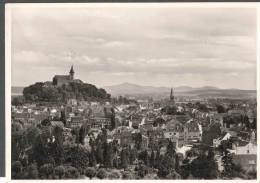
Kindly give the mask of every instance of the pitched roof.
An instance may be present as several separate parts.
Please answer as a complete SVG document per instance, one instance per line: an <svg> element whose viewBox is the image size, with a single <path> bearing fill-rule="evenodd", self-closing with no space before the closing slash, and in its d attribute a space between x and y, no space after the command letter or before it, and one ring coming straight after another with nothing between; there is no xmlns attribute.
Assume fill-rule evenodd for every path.
<svg viewBox="0 0 260 183"><path fill-rule="evenodd" d="M54 78L56 79L69 80L70 78L70 76L68 75L55 75Z"/></svg>

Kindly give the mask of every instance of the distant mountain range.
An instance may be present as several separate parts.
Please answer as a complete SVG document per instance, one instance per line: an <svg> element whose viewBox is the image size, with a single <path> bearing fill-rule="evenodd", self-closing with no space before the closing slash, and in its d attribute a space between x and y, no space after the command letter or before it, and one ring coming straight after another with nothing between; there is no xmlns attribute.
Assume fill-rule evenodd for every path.
<svg viewBox="0 0 260 183"><path fill-rule="evenodd" d="M251 90L229 89L222 89L215 87L211 86L207 86L195 88L188 86L178 86L180 87L175 87L173 88L175 97L176 96L188 96L209 97L222 97L243 98L248 98L256 97L256 90ZM128 83L121 83L123 84L108 86L104 86L103 88L109 93L113 96L125 95L134 96L156 96L157 98L161 98L166 96L170 94L171 87L163 87L145 86Z"/></svg>
<svg viewBox="0 0 260 183"><path fill-rule="evenodd" d="M211 86L207 86L195 88L188 86L178 86L180 87L175 87L173 88L175 97L176 96L207 97L217 97L240 98L256 98L256 90L252 90L228 89L222 89L215 87ZM113 96L149 96L157 98L164 98L170 95L170 92L171 88L169 87L144 86L130 83L123 83L117 85L107 86L101 87L103 88L109 93ZM24 87L14 87L16 86L12 87L12 95L22 95L22 92Z"/></svg>
<svg viewBox="0 0 260 183"><path fill-rule="evenodd" d="M12 96L15 95L22 95L23 93L23 91L24 87L18 86L12 86L11 88L11 92Z"/></svg>

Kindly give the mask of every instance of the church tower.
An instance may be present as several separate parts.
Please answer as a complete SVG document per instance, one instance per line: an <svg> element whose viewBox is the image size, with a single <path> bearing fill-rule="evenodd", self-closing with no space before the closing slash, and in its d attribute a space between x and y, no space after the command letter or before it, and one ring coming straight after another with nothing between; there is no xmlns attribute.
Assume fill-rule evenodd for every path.
<svg viewBox="0 0 260 183"><path fill-rule="evenodd" d="M171 88L170 99L171 101L175 101L174 100L173 88Z"/></svg>
<svg viewBox="0 0 260 183"><path fill-rule="evenodd" d="M74 72L75 74L73 67L73 65L72 65L69 73L70 77L70 80L74 80Z"/></svg>

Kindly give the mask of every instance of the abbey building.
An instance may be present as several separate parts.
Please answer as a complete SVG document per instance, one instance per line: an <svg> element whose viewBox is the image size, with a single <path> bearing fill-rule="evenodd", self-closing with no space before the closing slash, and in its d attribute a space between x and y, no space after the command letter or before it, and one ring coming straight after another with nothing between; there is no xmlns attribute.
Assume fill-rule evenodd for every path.
<svg viewBox="0 0 260 183"><path fill-rule="evenodd" d="M53 78L53 82L52 84L56 86L59 86L66 85L73 82L80 83L82 83L82 81L78 79L74 79L74 74L75 74L73 66L72 65L68 75L55 75Z"/></svg>

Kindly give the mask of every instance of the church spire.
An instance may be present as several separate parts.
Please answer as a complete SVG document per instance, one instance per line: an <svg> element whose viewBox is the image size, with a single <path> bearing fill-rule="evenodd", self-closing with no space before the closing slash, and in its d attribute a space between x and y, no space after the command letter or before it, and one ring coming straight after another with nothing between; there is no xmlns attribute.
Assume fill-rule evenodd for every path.
<svg viewBox="0 0 260 183"><path fill-rule="evenodd" d="M72 65L69 73L72 74L74 74L75 73L73 67L73 65Z"/></svg>
<svg viewBox="0 0 260 183"><path fill-rule="evenodd" d="M170 100L174 100L173 88L171 88L170 99Z"/></svg>
<svg viewBox="0 0 260 183"><path fill-rule="evenodd" d="M73 67L73 65L72 65L69 73L70 75L70 79L73 80L74 78L74 72L75 74Z"/></svg>

